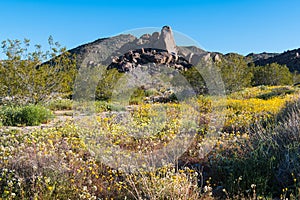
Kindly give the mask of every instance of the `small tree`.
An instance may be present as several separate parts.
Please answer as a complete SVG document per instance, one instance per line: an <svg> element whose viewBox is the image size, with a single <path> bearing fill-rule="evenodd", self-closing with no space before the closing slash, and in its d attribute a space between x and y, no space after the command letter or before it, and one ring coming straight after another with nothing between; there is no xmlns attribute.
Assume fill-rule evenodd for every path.
<svg viewBox="0 0 300 200"><path fill-rule="evenodd" d="M223 58L221 62L217 63L217 66L220 68L223 81L227 92L231 92L239 90L245 87L247 87L251 86L251 82L253 75L251 71L247 65L246 61L245 61L243 56L236 54L228 54Z"/></svg>
<svg viewBox="0 0 300 200"><path fill-rule="evenodd" d="M102 75L102 76L99 80L96 91L96 99L99 100L107 100L111 99L112 95L115 85L120 78L123 74L119 72L115 69L110 69L112 70L106 70L101 73ZM103 66L102 68L104 68Z"/></svg>
<svg viewBox="0 0 300 200"><path fill-rule="evenodd" d="M183 76L185 77L192 87L197 94L203 94L208 93L206 85L204 80L201 74L199 73L195 67L192 67L191 69L182 72Z"/></svg>
<svg viewBox="0 0 300 200"><path fill-rule="evenodd" d="M48 41L50 50L43 52L40 45L35 45L32 52L30 52L31 47L29 39L25 39L22 43L20 40L7 40L2 42L2 50L6 57L0 63L0 96L5 97L9 97L15 103L21 104L30 103L35 104L39 102L45 101L52 97L63 94L67 94L71 92L73 86L73 82L76 72L76 67L75 60L65 48L61 48L59 43L54 43L52 37L50 36Z"/></svg>

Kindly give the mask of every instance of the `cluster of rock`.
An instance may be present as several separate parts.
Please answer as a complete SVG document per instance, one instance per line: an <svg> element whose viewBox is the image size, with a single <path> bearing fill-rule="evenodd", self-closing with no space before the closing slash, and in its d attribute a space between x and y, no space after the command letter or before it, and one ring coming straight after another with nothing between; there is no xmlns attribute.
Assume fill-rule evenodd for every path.
<svg viewBox="0 0 300 200"><path fill-rule="evenodd" d="M169 67L172 67L178 70L186 70L193 66L184 58L181 56L176 55L175 53L171 53L166 50L159 49L153 48L142 48L135 50L131 50L123 55L112 59L112 63L107 67L107 69L111 69L115 68L120 72L128 72L133 70L134 68L144 66L142 65L147 65L148 63L152 63L154 67L158 67L161 65L165 65Z"/></svg>

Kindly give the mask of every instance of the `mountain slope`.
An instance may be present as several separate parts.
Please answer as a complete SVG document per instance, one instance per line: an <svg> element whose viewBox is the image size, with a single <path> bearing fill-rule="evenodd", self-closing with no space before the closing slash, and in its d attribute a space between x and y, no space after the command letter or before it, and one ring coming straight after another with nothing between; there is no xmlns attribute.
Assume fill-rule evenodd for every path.
<svg viewBox="0 0 300 200"><path fill-rule="evenodd" d="M289 69L292 72L296 71L300 72L300 48L292 50L289 50L283 53L272 56L266 58L258 59L254 61L255 65L264 66L268 64L275 63L277 63L281 65L286 65Z"/></svg>

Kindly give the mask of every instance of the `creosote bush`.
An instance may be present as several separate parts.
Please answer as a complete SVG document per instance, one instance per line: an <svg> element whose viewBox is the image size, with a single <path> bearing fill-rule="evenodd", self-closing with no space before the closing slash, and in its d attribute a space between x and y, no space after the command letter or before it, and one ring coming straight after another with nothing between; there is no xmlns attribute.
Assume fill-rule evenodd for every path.
<svg viewBox="0 0 300 200"><path fill-rule="evenodd" d="M50 102L46 104L47 108L49 108L51 110L71 110L73 106L73 101L69 99L56 99L52 101L50 101Z"/></svg>
<svg viewBox="0 0 300 200"><path fill-rule="evenodd" d="M50 119L51 119L53 115L52 115L51 111L41 106L37 105L29 105L25 106L5 106L1 107L0 114L1 121L4 126L19 126L23 125L32 126L39 125L46 122Z"/></svg>

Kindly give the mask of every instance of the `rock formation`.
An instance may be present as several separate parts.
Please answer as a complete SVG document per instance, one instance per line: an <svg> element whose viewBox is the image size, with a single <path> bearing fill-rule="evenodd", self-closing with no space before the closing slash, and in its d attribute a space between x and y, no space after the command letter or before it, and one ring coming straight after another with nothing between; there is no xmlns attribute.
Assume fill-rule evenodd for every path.
<svg viewBox="0 0 300 200"><path fill-rule="evenodd" d="M116 68L120 72L125 72L132 71L134 68L149 64L149 63L154 64L151 66L158 67L161 65L165 65L169 67L172 67L178 70L185 70L189 69L192 65L186 60L182 57L169 52L166 50L150 48L141 48L143 49L139 49L132 51L132 50L119 57L115 57L112 61L112 63L106 68L109 69Z"/></svg>
<svg viewBox="0 0 300 200"><path fill-rule="evenodd" d="M169 26L164 26L160 32L147 33L138 38L132 35L128 34L122 34L112 37L99 39L93 42L81 45L68 51L72 54L70 55L75 55L78 68L87 66L94 67L99 65L103 66L107 66L113 63L118 59L130 51L134 51L140 49L145 49L143 50L151 49L156 50L158 49L163 51L156 51L161 53L164 51L163 55L157 55L157 57L162 56L167 56L166 52L167 53L178 57L182 64L187 62L193 65L198 64L201 59L202 59L209 54L205 51L195 46L176 46L176 45L172 30ZM182 66L186 69L186 64ZM176 66L180 69L182 67ZM181 60L184 58L186 61ZM170 61L174 63L174 61Z"/></svg>
<svg viewBox="0 0 300 200"><path fill-rule="evenodd" d="M154 67L158 67L161 65L165 65L169 67L172 67L178 70L186 70L192 66L189 61L192 59L186 60L186 56L177 54L178 52L173 34L171 28L168 26L164 26L161 31L161 33L155 32L151 35L147 34L142 35L139 39L137 39L132 42L126 44L118 51L115 54L111 59L111 62L107 68L108 69L116 68L120 72L126 72L131 71L135 68L150 63L154 65Z"/></svg>
<svg viewBox="0 0 300 200"><path fill-rule="evenodd" d="M130 51L134 51L135 50L144 48L145 49L158 49L167 51L169 54L176 55L183 58L189 62L193 65L198 64L203 57L208 55L208 52L205 51L194 46L186 47L177 47L175 41L174 36L172 30L169 26L164 26L161 30L161 32L155 32L151 34L145 34L140 37L132 41L125 44L111 55L111 57L107 59L104 63L106 65L110 65L116 57L122 56Z"/></svg>
<svg viewBox="0 0 300 200"><path fill-rule="evenodd" d="M158 40L157 41L154 46L155 47L159 49L163 49L168 51L168 53L170 53L177 54L177 50L175 41L172 30L171 29L169 26L164 26L161 31L161 33Z"/></svg>

